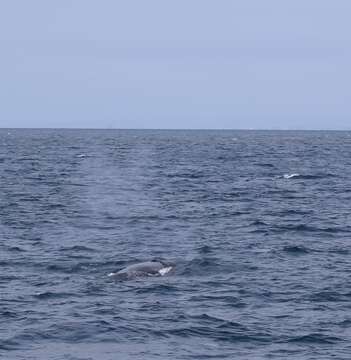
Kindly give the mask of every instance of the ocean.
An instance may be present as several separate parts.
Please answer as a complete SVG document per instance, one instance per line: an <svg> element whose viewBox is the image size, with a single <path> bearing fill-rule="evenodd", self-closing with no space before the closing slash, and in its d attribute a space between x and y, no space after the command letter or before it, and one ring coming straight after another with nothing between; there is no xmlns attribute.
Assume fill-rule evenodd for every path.
<svg viewBox="0 0 351 360"><path fill-rule="evenodd" d="M351 359L351 132L319 131L209 131L0 129L0 357L4 359L42 360L187 359L319 359ZM106 275L126 266L160 257L174 262L174 270L163 276L148 276L117 282Z"/></svg>

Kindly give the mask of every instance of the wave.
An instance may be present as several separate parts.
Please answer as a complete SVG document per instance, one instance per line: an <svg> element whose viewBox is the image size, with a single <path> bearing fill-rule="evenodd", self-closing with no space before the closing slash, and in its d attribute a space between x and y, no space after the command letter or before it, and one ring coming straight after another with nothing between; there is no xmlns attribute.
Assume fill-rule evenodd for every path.
<svg viewBox="0 0 351 360"><path fill-rule="evenodd" d="M291 231L304 232L328 233L331 234L343 233L347 233L351 232L351 228L349 227L319 227L310 225L302 224L297 224L295 225L278 225L271 228L272 231L279 232Z"/></svg>
<svg viewBox="0 0 351 360"><path fill-rule="evenodd" d="M298 173L293 173L291 174L284 174L282 177L285 179L291 179L295 178L308 180L319 179L335 177L337 176L335 174L327 173L312 174L308 174L302 175Z"/></svg>
<svg viewBox="0 0 351 360"><path fill-rule="evenodd" d="M176 173L170 173L166 174L166 177L170 178L181 179L196 179L203 178L206 176L203 172L199 172L194 170L193 172L186 172L180 173L182 172Z"/></svg>
<svg viewBox="0 0 351 360"><path fill-rule="evenodd" d="M177 328L168 330L167 333L174 336L178 336L187 338L198 337L202 337L209 338L214 340L232 343L255 342L253 343L261 342L266 343L272 341L272 336L269 334L252 331L248 330L244 331L242 328L233 326L230 328L214 328L211 326L199 326L191 326Z"/></svg>
<svg viewBox="0 0 351 360"><path fill-rule="evenodd" d="M71 260L71 261L66 260L61 262L49 264L46 264L46 270L50 272L54 272L70 274L77 274L83 272L87 272L92 271L99 267L99 266L107 264L108 263L100 264L96 264L87 260L90 258L79 256L73 256L69 258L72 259L84 259L88 261L75 262Z"/></svg>
<svg viewBox="0 0 351 360"><path fill-rule="evenodd" d="M268 224L261 220L257 220L253 221L250 225L251 226L268 226Z"/></svg>
<svg viewBox="0 0 351 360"><path fill-rule="evenodd" d="M312 209L308 210L292 209L286 209L282 210L278 210L280 211L276 213L280 215L278 216L283 216L300 215L306 215L311 214L313 213Z"/></svg>
<svg viewBox="0 0 351 360"><path fill-rule="evenodd" d="M331 253L343 255L348 255L350 254L350 250L345 248L333 248L335 249L331 249L327 252Z"/></svg>
<svg viewBox="0 0 351 360"><path fill-rule="evenodd" d="M19 343L19 342L11 340L4 340L0 339L0 350L9 351L18 350L22 348L24 346Z"/></svg>
<svg viewBox="0 0 351 360"><path fill-rule="evenodd" d="M187 322L188 321L196 320L194 321L199 322L206 324L209 324L214 327L218 329L239 329L243 331L248 331L249 329L244 325L234 321L231 321L223 319L210 315L206 313L205 313L198 315L194 315L187 318Z"/></svg>
<svg viewBox="0 0 351 360"><path fill-rule="evenodd" d="M64 292L58 292L46 291L44 292L36 293L36 294L32 296L34 297L41 300L56 299L61 298L65 298L69 297L76 296L76 294Z"/></svg>
<svg viewBox="0 0 351 360"><path fill-rule="evenodd" d="M58 250L61 252L70 252L74 251L83 252L94 252L98 250L85 246L81 245L73 245L75 246L68 247L64 247Z"/></svg>
<svg viewBox="0 0 351 360"><path fill-rule="evenodd" d="M4 310L0 311L0 316L6 318L18 318L18 314L12 311L7 310Z"/></svg>
<svg viewBox="0 0 351 360"><path fill-rule="evenodd" d="M224 271L224 269L220 262L216 258L210 257L199 257L193 259L184 266L181 270L181 275L196 275L207 276L209 273L218 272ZM178 265L178 269L180 268Z"/></svg>
<svg viewBox="0 0 351 360"><path fill-rule="evenodd" d="M8 246L7 249L7 251L14 252L25 252L28 251L18 246Z"/></svg>
<svg viewBox="0 0 351 360"><path fill-rule="evenodd" d="M284 173L283 178L288 179L294 178L296 177L300 177L300 174L296 173L292 173L294 174L285 174Z"/></svg>
<svg viewBox="0 0 351 360"><path fill-rule="evenodd" d="M347 319L345 320L344 320L338 323L338 325L344 328L345 328L349 329L351 325L351 319Z"/></svg>
<svg viewBox="0 0 351 360"><path fill-rule="evenodd" d="M322 291L316 292L307 297L309 301L316 302L349 302L351 298L351 294L350 292L346 293L340 293L335 291L329 290L324 290Z"/></svg>
<svg viewBox="0 0 351 360"><path fill-rule="evenodd" d="M172 284L158 283L152 283L152 284L145 286L139 287L134 291L138 294L149 294L147 293L154 294L166 294L179 292L177 286Z"/></svg>
<svg viewBox="0 0 351 360"><path fill-rule="evenodd" d="M273 164L269 163L255 163L254 165L267 168L274 168L275 166Z"/></svg>
<svg viewBox="0 0 351 360"><path fill-rule="evenodd" d="M293 245L283 246L283 251L289 254L298 255L302 255L311 253L312 251L311 249L304 247L306 246Z"/></svg>
<svg viewBox="0 0 351 360"><path fill-rule="evenodd" d="M214 249L210 246L208 245L204 245L199 247L196 249L200 254L207 254L212 252L213 250Z"/></svg>
<svg viewBox="0 0 351 360"><path fill-rule="evenodd" d="M301 343L306 344L308 343L313 344L334 344L344 340L344 339L338 337L325 335L321 333L311 333L309 334L292 337L287 340L287 342Z"/></svg>

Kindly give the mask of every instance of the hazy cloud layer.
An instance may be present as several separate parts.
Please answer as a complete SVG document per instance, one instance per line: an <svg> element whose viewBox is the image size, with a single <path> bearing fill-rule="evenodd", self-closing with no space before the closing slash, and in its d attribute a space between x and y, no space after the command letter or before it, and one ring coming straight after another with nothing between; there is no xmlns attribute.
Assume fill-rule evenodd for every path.
<svg viewBox="0 0 351 360"><path fill-rule="evenodd" d="M167 1L163 0L135 1L104 0L100 2L90 0L28 1L13 0L0 2L0 127L105 127L128 128L324 128L351 129L351 107L349 99L351 51L351 1L299 0L292 1L270 0L221 1L195 0Z"/></svg>

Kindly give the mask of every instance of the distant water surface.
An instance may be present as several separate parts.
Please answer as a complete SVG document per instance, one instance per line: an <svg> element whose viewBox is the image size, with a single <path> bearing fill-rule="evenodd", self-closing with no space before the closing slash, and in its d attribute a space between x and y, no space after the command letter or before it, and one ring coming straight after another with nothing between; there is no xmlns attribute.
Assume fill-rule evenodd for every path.
<svg viewBox="0 0 351 360"><path fill-rule="evenodd" d="M40 360L127 359L351 359L351 132L190 131L66 130L34 130L0 129L0 357L7 359ZM161 256L177 263L174 273L161 277L147 277L119 283L111 281L107 274L139 261L149 260Z"/></svg>

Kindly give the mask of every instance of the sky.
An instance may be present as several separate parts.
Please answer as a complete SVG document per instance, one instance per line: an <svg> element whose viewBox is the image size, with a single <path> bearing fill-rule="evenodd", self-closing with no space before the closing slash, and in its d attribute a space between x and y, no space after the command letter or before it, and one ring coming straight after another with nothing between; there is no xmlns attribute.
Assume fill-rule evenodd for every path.
<svg viewBox="0 0 351 360"><path fill-rule="evenodd" d="M107 128L302 129L351 129L351 43L350 0L154 0L62 0L58 1L36 0L0 1L0 127Z"/></svg>

